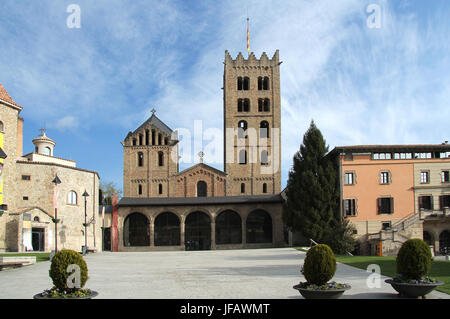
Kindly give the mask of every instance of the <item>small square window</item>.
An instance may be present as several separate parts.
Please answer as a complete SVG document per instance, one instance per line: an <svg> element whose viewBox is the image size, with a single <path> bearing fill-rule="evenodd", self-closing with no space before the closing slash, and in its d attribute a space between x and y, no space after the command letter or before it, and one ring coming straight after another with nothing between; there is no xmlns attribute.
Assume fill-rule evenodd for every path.
<svg viewBox="0 0 450 319"><path fill-rule="evenodd" d="M344 201L344 211L345 217L357 216L356 215L356 199L347 199L345 200Z"/></svg>
<svg viewBox="0 0 450 319"><path fill-rule="evenodd" d="M29 199L28 196L23 196L23 200L27 200L26 201Z"/></svg>
<svg viewBox="0 0 450 319"><path fill-rule="evenodd" d="M382 222L382 230L387 230L391 228L391 222Z"/></svg>
<svg viewBox="0 0 450 319"><path fill-rule="evenodd" d="M31 176L29 175L22 175L22 180L26 180L27 181L31 180Z"/></svg>
<svg viewBox="0 0 450 319"><path fill-rule="evenodd" d="M380 184L389 184L390 182L390 176L389 172L381 172L380 175Z"/></svg>
<svg viewBox="0 0 450 319"><path fill-rule="evenodd" d="M429 172L427 171L422 171L421 174L421 184L425 184L429 183Z"/></svg>
<svg viewBox="0 0 450 319"><path fill-rule="evenodd" d="M377 202L378 204L378 214L393 214L394 210L394 199L391 197L386 197L384 198L378 198Z"/></svg>
<svg viewBox="0 0 450 319"><path fill-rule="evenodd" d="M345 185L353 185L355 184L354 179L354 173L352 172L349 172L345 173Z"/></svg>

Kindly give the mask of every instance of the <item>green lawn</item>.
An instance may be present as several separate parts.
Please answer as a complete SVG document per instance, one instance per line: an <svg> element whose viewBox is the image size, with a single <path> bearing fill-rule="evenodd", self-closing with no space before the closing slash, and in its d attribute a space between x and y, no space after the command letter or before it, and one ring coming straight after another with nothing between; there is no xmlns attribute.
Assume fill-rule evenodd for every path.
<svg viewBox="0 0 450 319"><path fill-rule="evenodd" d="M390 277L396 276L396 258L394 257L361 256L336 256L337 261L345 264L351 266L362 269L367 269L367 266L371 264L376 264L380 266L382 275ZM445 293L450 294L450 261L433 261L431 271L429 275L433 278L444 282L445 284L435 289Z"/></svg>
<svg viewBox="0 0 450 319"><path fill-rule="evenodd" d="M36 262L50 261L50 253L12 253L14 254L9 253L7 254L0 254L0 257L5 257L24 256L36 256Z"/></svg>

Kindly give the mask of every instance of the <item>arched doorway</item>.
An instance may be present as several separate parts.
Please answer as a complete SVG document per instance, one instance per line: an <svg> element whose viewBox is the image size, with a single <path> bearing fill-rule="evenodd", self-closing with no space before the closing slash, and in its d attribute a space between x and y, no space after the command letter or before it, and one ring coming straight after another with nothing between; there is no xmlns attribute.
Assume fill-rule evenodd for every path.
<svg viewBox="0 0 450 319"><path fill-rule="evenodd" d="M211 222L210 217L206 214L202 212L193 212L187 216L185 223L185 240L186 250L209 250L211 246Z"/></svg>
<svg viewBox="0 0 450 319"><path fill-rule="evenodd" d="M247 243L272 243L272 219L270 215L266 211L262 210L256 210L249 214L246 221L246 239Z"/></svg>
<svg viewBox="0 0 450 319"><path fill-rule="evenodd" d="M446 230L442 232L439 237L439 249L441 254L444 255L449 255L450 253L450 231Z"/></svg>
<svg viewBox="0 0 450 319"><path fill-rule="evenodd" d="M180 221L178 217L173 213L169 212L165 212L157 216L155 220L154 230L155 242L155 246L176 246L180 245Z"/></svg>
<svg viewBox="0 0 450 319"><path fill-rule="evenodd" d="M123 230L124 234L124 247L129 247L150 246L150 231L148 218L144 215L140 213L132 213L125 218Z"/></svg>
<svg viewBox="0 0 450 319"><path fill-rule="evenodd" d="M215 224L216 230L216 244L238 244L242 243L242 223L241 218L239 214L230 210L228 210L221 213L217 216Z"/></svg>

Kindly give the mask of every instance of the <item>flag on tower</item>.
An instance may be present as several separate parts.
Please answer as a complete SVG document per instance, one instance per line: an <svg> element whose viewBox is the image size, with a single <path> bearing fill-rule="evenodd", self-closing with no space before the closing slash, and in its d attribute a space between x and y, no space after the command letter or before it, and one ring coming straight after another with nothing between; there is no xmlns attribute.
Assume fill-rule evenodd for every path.
<svg viewBox="0 0 450 319"><path fill-rule="evenodd" d="M250 44L249 39L250 41L249 36L250 38L249 29L249 18L247 18L247 50L249 55L250 53Z"/></svg>

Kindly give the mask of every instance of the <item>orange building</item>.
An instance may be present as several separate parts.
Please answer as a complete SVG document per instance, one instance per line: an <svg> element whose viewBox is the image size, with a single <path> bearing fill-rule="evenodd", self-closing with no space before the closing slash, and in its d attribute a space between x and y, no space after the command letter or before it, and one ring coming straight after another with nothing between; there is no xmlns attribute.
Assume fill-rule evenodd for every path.
<svg viewBox="0 0 450 319"><path fill-rule="evenodd" d="M374 255L395 255L403 242L410 238L422 238L426 240L436 254L444 254L450 248L450 218L447 210L450 205L450 145L445 143L436 145L385 145L343 146L337 147L330 153L338 156L341 185L341 213L343 217L349 219L356 229L356 236L358 240L360 253Z"/></svg>

